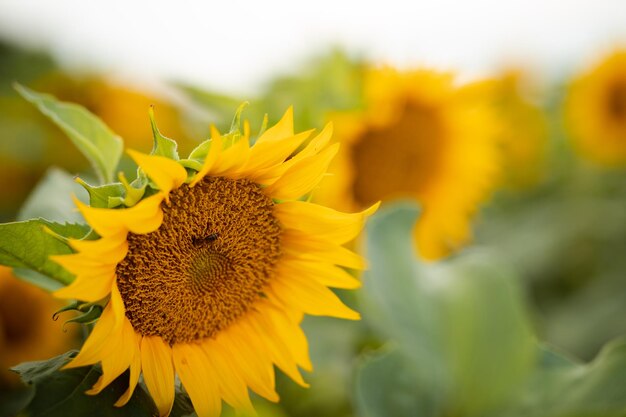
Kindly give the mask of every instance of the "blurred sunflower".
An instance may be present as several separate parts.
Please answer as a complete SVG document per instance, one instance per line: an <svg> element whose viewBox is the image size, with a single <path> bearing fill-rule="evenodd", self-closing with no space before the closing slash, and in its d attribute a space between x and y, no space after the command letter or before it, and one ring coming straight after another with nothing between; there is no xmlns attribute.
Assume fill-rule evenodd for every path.
<svg viewBox="0 0 626 417"><path fill-rule="evenodd" d="M624 166L626 162L626 51L622 50L614 53L573 81L570 87L565 109L567 126L576 147L582 155L597 163L607 166Z"/></svg>
<svg viewBox="0 0 626 417"><path fill-rule="evenodd" d="M52 319L53 313L62 307L62 303L41 289L16 278L9 267L0 266L0 385L16 385L20 382L18 375L8 371L10 367L25 361L40 360L63 353L72 347L75 343L75 333L62 331L60 322L54 323Z"/></svg>
<svg viewBox="0 0 626 417"><path fill-rule="evenodd" d="M175 374L180 378L199 416L219 416L222 400L239 410L252 411L247 387L269 400L276 401L274 363L300 385L306 386L297 367L311 370L306 338L299 326L304 313L358 320L359 314L344 305L328 287L357 288L360 283L341 267L363 269L365 260L342 246L356 237L375 206L356 214L344 214L322 206L297 200L314 189L322 178L339 145L329 145L332 127L328 126L299 152L293 154L312 132L294 134L291 108L277 124L263 133L251 148L248 133L222 136L213 128L211 140L204 143L183 161L129 151L132 157L155 185L156 192L128 209L93 208L76 201L78 208L100 238L92 241L73 240L69 242L78 253L53 258L77 277L71 285L55 292L61 298L95 301L110 297L105 310L79 354L66 366L75 367L102 362L103 376L88 393L97 394L130 366L130 386L116 404L120 406L129 401L141 373L162 417L169 414L174 400Z"/></svg>
<svg viewBox="0 0 626 417"><path fill-rule="evenodd" d="M522 189L534 186L544 177L544 164L549 136L547 117L539 106L535 104L530 97L530 85L524 73L519 70L510 70L496 78L486 81L484 87L479 89L478 94L489 100L494 109L494 113L498 118L499 129L498 140L501 161L503 186L514 189Z"/></svg>
<svg viewBox="0 0 626 417"><path fill-rule="evenodd" d="M434 260L446 256L470 239L470 220L479 203L487 198L497 171L497 156L493 121L487 107L475 99L475 90L455 87L451 74L423 70L404 73L391 69L370 71L365 78L364 90L365 110L333 115L337 138L343 146L330 170L330 174L315 193L316 200L343 210L361 209L379 200L387 201L399 198L411 198L421 203L423 211L414 229L414 238L418 251L424 258Z"/></svg>

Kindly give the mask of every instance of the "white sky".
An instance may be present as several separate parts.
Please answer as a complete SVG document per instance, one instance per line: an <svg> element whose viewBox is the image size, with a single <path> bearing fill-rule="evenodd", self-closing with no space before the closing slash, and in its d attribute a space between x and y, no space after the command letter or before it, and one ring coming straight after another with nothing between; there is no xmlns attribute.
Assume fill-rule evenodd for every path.
<svg viewBox="0 0 626 417"><path fill-rule="evenodd" d="M618 45L626 45L626 0L446 0L412 1L320 0L305 2L272 0L256 1L224 0L218 2L207 0L156 1L148 0L0 0L0 36L22 42L27 45L47 47L68 65L95 67L141 80L173 78L227 92L243 92L260 85L275 73L288 71L314 54L334 45L344 46L352 53L364 55L376 61L405 66L421 64L459 70L464 74L476 75L511 62L524 64L554 75Z"/></svg>

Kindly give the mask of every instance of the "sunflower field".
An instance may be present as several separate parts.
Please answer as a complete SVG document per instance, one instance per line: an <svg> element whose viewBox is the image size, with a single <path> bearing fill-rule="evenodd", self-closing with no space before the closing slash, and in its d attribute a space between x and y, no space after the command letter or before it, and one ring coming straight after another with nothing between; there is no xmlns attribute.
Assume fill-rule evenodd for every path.
<svg viewBox="0 0 626 417"><path fill-rule="evenodd" d="M99 72L69 72L48 55L1 44L0 49L0 307L0 417L130 416L389 417L626 417L626 49L614 49L594 62L582 62L555 81L516 66L475 78L436 67L397 68L334 49L313 57L296 72L269 78L262 90L245 95L175 81L152 91L118 82Z"/></svg>

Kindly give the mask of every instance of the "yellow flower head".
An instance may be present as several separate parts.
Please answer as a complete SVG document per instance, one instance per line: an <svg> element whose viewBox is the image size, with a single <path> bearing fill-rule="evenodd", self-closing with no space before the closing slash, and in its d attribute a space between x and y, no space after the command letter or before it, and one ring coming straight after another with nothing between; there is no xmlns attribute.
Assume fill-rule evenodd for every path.
<svg viewBox="0 0 626 417"><path fill-rule="evenodd" d="M584 156L597 163L607 166L626 166L626 50L621 50L614 53L598 65L583 74L572 82L566 104L566 119L568 127L577 149Z"/></svg>
<svg viewBox="0 0 626 417"><path fill-rule="evenodd" d="M379 200L410 198L420 202L423 212L414 229L414 237L418 251L425 259L437 259L445 256L466 242L470 235L470 219L478 204L485 199L491 186L495 169L496 149L491 129L493 124L486 107L478 104L465 89L454 87L451 74L423 71L401 73L392 69L372 70L366 77L364 94L366 110L358 112L335 115L336 136L343 146L331 169L331 173L315 195L318 200L332 205L339 209L361 209Z"/></svg>
<svg viewBox="0 0 626 417"><path fill-rule="evenodd" d="M16 278L9 267L0 266L0 390L3 385L19 384L19 376L8 369L24 361L40 360L44 358L61 354L74 346L75 342L75 332L61 332L61 322L54 323L52 317L55 312L63 306L61 301L53 298L50 294L43 290Z"/></svg>
<svg viewBox="0 0 626 417"><path fill-rule="evenodd" d="M304 386L298 367L311 371L307 341L299 325L304 313L358 320L359 314L344 305L328 287L354 288L360 285L344 268L363 269L365 260L342 246L356 237L374 207L357 214L346 214L298 199L317 186L339 146L329 144L332 127L328 126L296 153L312 132L294 134L291 108L278 124L263 133L252 147L247 134L223 136L213 128L211 140L201 145L185 161L128 151L153 184L156 192L128 209L93 208L76 201L82 215L100 237L96 240L71 240L75 254L54 257L55 261L77 276L73 283L55 293L62 298L95 301L111 297L93 331L68 368L102 362L103 376L88 393L96 394L130 367L130 386L116 404L121 406L129 400L141 374L162 416L169 415L174 399L176 374L186 389L199 416L219 416L223 400L238 410L252 410L247 388L272 401L277 401L273 364Z"/></svg>

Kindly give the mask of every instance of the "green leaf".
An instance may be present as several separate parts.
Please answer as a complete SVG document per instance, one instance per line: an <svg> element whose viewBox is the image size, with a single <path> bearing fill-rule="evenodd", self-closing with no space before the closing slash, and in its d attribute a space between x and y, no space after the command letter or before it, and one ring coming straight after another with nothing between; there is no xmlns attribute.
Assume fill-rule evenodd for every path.
<svg viewBox="0 0 626 417"><path fill-rule="evenodd" d="M94 396L85 394L103 373L98 367L84 367L66 370L60 370L77 352L73 351L46 361L29 362L21 364L13 368L20 376L25 383L34 387L35 393L30 402L23 411L30 417L100 416L131 417L152 416L157 415L156 407L150 397L139 384L130 400L124 407L118 408L113 405L127 388L129 372L125 372L100 393Z"/></svg>
<svg viewBox="0 0 626 417"><path fill-rule="evenodd" d="M370 260L370 269L363 276L363 316L372 322L383 336L390 337L398 343L398 348L412 363L413 367L405 366L401 373L416 369L420 371L412 376L420 388L419 395L428 398L433 402L445 404L445 412L451 415L477 416L482 415L507 401L524 382L533 368L536 347L524 309L521 294L514 284L516 277L499 265L489 252L472 251L435 263L425 263L416 258L411 233L418 211L414 204L403 203L389 206L374 216L367 226L367 254Z"/></svg>
<svg viewBox="0 0 626 417"><path fill-rule="evenodd" d="M623 417L626 413L626 338L622 338L607 344L593 362L583 365L574 363L555 365L551 363L538 369L528 387L513 406L509 407L509 411L497 415L504 417L540 416L551 417L593 416L612 417Z"/></svg>
<svg viewBox="0 0 626 417"><path fill-rule="evenodd" d="M154 112L154 108L151 106L149 110L149 116L152 130L153 134L153 148L151 154L163 156L175 160L179 160L179 156L177 150L177 143L173 140L162 135L159 130L156 124L155 119Z"/></svg>
<svg viewBox="0 0 626 417"><path fill-rule="evenodd" d="M354 397L356 413L359 417L432 417L439 416L439 406L433 398L427 395L428 390L424 389L419 379L415 377L420 371L413 368L412 362L397 348L388 348L383 351L362 359L356 371Z"/></svg>
<svg viewBox="0 0 626 417"><path fill-rule="evenodd" d="M84 192L81 188L79 184L75 182L74 177L59 168L52 167L47 171L42 179L31 193L18 214L18 220L26 220L40 217L50 221L57 222L81 223L85 222L82 216L76 209L76 207L72 200L71 196L83 197Z"/></svg>
<svg viewBox="0 0 626 417"><path fill-rule="evenodd" d="M49 259L49 255L68 254L73 252L66 242L50 233L46 228L63 237L79 239L88 234L90 230L89 226L77 224L61 224L49 222L43 219L36 219L27 221L10 223L0 224L0 264L18 268L27 268L50 277L64 284L70 284L74 279L73 275Z"/></svg>
<svg viewBox="0 0 626 417"><path fill-rule="evenodd" d="M42 274L33 270L24 268L14 268L13 273L20 279L45 290L49 292L52 292L57 290L64 286L62 283L48 276Z"/></svg>
<svg viewBox="0 0 626 417"><path fill-rule="evenodd" d="M20 411L24 409L32 399L34 395L34 389L31 387L20 387L17 389L4 389L0 390L0 417L13 417L18 416Z"/></svg>
<svg viewBox="0 0 626 417"><path fill-rule="evenodd" d="M440 313L435 299L434 286L430 284L429 270L415 259L414 249L410 233L420 211L415 204L407 202L385 207L378 212L367 224L366 254L369 261L369 269L363 274L362 311L365 320L374 325L382 336L392 338L400 343L401 348L407 347L407 353L415 363L419 363L423 372L417 378L427 377L424 386L434 395L442 395L446 386L446 365L441 348L442 343L440 331L442 327Z"/></svg>
<svg viewBox="0 0 626 417"><path fill-rule="evenodd" d="M115 172L121 156L123 145L122 139L118 136L100 119L81 106L56 100L53 96L38 93L19 84L15 84L16 90L27 100L33 104L45 115L64 131L76 146L90 162L101 183L108 183L113 181Z"/></svg>
<svg viewBox="0 0 626 417"><path fill-rule="evenodd" d="M486 412L510 400L511 396L521 388L534 367L536 351L536 344L526 314L521 293L515 285L515 276L497 265L497 261L487 253L472 251L463 254L453 259L446 265L445 274L441 276L441 314L444 319L442 331L444 336L443 350L450 369L452 394L450 400L454 410L463 411L464 415L482 416Z"/></svg>

